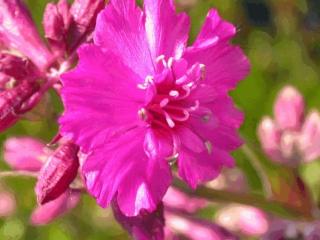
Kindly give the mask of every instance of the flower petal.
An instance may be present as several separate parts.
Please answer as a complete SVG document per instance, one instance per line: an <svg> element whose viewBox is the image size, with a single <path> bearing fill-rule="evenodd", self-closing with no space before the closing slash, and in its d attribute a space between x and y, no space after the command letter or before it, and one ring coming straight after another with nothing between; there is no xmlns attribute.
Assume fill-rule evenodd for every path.
<svg viewBox="0 0 320 240"><path fill-rule="evenodd" d="M173 0L144 0L144 8L146 16L146 31L149 43L150 49L151 54L154 61L158 56L163 55L167 57L167 58L172 57L181 57L187 43L190 26L190 21L188 16L184 13L180 14L176 14Z"/></svg>
<svg viewBox="0 0 320 240"><path fill-rule="evenodd" d="M76 69L62 76L63 86L62 95L66 109L64 115L60 118L61 132L65 135L70 135L77 144L81 146L83 151L87 151L91 147L95 147L100 144L103 145L107 138L135 125L139 120L138 116L139 104L144 101L144 92L136 86L141 79L121 62L119 58L110 53L104 53L97 47L93 45L86 45L80 49L79 53L80 57L80 62Z"/></svg>
<svg viewBox="0 0 320 240"><path fill-rule="evenodd" d="M208 13L208 14L200 32L194 44L193 43L193 47L202 48L210 46L215 44L220 41L223 41L228 40L235 35L236 31L236 29L232 24L228 22L223 20L215 9L211 9Z"/></svg>
<svg viewBox="0 0 320 240"><path fill-rule="evenodd" d="M200 63L205 65L206 73L206 80L205 80L207 84L214 84L217 89L227 89L229 90L235 87L238 82L247 76L250 70L250 66L249 62L247 58L239 47L232 46L225 42L220 42L215 45L208 47L199 47L195 46L188 48L185 52L183 56L188 62L190 66L196 63Z"/></svg>
<svg viewBox="0 0 320 240"><path fill-rule="evenodd" d="M92 195L96 197L99 204L104 207L107 206L117 193L117 201L122 212L128 216L134 216L138 215L141 209L145 209L149 211L153 211L161 200L170 184L171 180L171 175L169 167L165 160L157 159L148 159L143 149L144 133L145 129L141 128L136 128L120 136L104 146L100 149L96 149L93 154L89 156L84 164L83 171L86 178L87 186Z"/></svg>
<svg viewBox="0 0 320 240"><path fill-rule="evenodd" d="M135 0L115 0L110 2L107 6L98 16L95 30L94 41L95 43L103 48L118 54L126 65L130 67L133 71L144 79L147 75L151 75L154 70L147 41L145 27L144 28L145 20L143 12L136 5Z"/></svg>

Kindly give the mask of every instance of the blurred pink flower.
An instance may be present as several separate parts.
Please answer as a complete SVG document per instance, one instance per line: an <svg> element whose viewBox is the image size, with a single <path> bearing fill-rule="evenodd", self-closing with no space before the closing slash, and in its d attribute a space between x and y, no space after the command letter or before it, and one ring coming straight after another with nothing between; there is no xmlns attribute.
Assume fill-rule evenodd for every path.
<svg viewBox="0 0 320 240"><path fill-rule="evenodd" d="M269 224L267 215L262 211L256 208L248 206L236 204L233 204L220 209L219 210L216 215L216 222L220 225L233 232L237 232L249 236L260 236L264 234L268 229Z"/></svg>
<svg viewBox="0 0 320 240"><path fill-rule="evenodd" d="M16 208L16 201L14 196L11 192L4 190L4 192L1 188L0 193L0 218L4 217L8 217L12 215L15 212Z"/></svg>
<svg viewBox="0 0 320 240"><path fill-rule="evenodd" d="M303 98L299 92L294 88L289 85L281 90L276 101L274 108L275 119L274 120L269 117L264 117L258 128L258 135L261 141L262 147L271 159L277 162L290 165L295 166L303 162L309 162L317 159L320 155L320 116L318 111L314 110L310 112L306 117L304 114L304 103Z"/></svg>
<svg viewBox="0 0 320 240"><path fill-rule="evenodd" d="M243 119L243 115L234 106L232 100L228 95L228 91L236 86L238 81L244 78L249 72L249 63L240 48L230 45L229 41L236 33L236 27L221 19L216 10L210 10L199 36L192 46L186 47L190 25L187 14L176 14L173 1L145 0L144 11L137 7L134 0L113 0L98 16L94 37L94 44L84 45L79 51L80 62L75 70L63 75L63 85L62 96L66 111L60 120L61 133L72 138L88 156L82 168L88 189L101 206L105 207L116 197L121 211L128 216L136 216L142 208L151 211L155 210L170 185L172 176L169 165L177 161L180 176L192 187L216 177L224 166L231 167L235 165L229 152L240 146L242 142L237 135L237 131Z"/></svg>
<svg viewBox="0 0 320 240"><path fill-rule="evenodd" d="M76 207L80 200L81 193L79 191L73 190L68 190L62 194L57 198L49 202L39 206L34 210L31 216L30 221L33 225L44 225L48 224L57 218L68 212L70 210Z"/></svg>
<svg viewBox="0 0 320 240"><path fill-rule="evenodd" d="M8 139L4 143L4 159L13 169L18 170L35 171L39 171L39 170L49 154L50 154L50 149L45 149L45 145L42 141L29 137L13 137Z"/></svg>
<svg viewBox="0 0 320 240"><path fill-rule="evenodd" d="M270 225L269 231L260 238L263 240L275 240L292 239L315 240L320 239L320 223L319 221L309 222L305 222L293 221L278 219L274 219Z"/></svg>

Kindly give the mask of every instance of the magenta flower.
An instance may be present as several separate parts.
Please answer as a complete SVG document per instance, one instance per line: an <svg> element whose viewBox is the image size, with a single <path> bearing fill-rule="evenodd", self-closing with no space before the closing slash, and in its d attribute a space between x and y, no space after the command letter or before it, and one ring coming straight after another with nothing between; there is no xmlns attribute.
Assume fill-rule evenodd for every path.
<svg viewBox="0 0 320 240"><path fill-rule="evenodd" d="M151 211L155 209L169 187L172 177L169 165L177 162L179 175L192 187L214 178L219 174L223 166L231 167L235 164L229 153L240 146L241 142L236 131L242 122L243 116L234 106L227 92L236 86L237 82L247 75L250 67L247 59L239 48L230 45L229 41L236 33L235 27L221 19L216 10L210 10L203 27L195 43L191 47L186 47L190 24L187 14L176 14L173 1L145 0L143 12L132 0L114 0L98 15L94 37L94 44L84 45L79 51L80 62L76 68L62 77L64 87L62 93L65 111L60 121L62 135L71 137L80 147L82 151L89 154L82 167L88 189L102 207L106 207L115 197L122 212L128 216L137 215L142 208Z"/></svg>

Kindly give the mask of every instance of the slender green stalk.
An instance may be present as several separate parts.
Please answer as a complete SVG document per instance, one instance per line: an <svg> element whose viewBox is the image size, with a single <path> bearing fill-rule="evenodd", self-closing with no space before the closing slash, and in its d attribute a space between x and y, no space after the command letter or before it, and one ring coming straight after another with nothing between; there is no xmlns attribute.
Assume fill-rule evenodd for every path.
<svg viewBox="0 0 320 240"><path fill-rule="evenodd" d="M264 195L265 193L266 198L271 199L272 195L272 190L271 185L269 181L269 179L265 171L265 170L256 154L250 149L248 145L247 146L246 144L241 147L242 152L246 155L248 159L256 171L262 183L263 187Z"/></svg>
<svg viewBox="0 0 320 240"><path fill-rule="evenodd" d="M222 190L217 190L209 188L204 186L200 186L194 191L190 190L181 180L175 179L173 185L183 191L190 195L199 197L204 198L210 201L225 203L236 203L243 204L256 207L279 216L286 218L292 219L296 219L308 221L313 219L312 215L304 212L299 209L293 208L282 203L277 201L267 199L261 195L249 193L244 193L230 192Z"/></svg>
<svg viewBox="0 0 320 240"><path fill-rule="evenodd" d="M39 175L38 174L37 172L23 171L0 171L0 178L11 177L31 177L35 178Z"/></svg>

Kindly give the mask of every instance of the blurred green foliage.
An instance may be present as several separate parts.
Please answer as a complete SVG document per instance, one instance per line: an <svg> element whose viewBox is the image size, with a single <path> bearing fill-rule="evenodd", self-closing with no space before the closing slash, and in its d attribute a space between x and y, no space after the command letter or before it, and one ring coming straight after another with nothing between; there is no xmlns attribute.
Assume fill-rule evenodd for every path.
<svg viewBox="0 0 320 240"><path fill-rule="evenodd" d="M319 68L320 64L320 24L319 19L311 16L320 13L315 12L314 1L299 0L295 1L287 0L246 0L177 0L177 2L189 3L189 5L180 5L179 10L186 10L192 18L192 27L190 42L194 39L202 24L209 9L217 8L222 16L235 24L238 30L238 34L234 42L242 47L251 60L252 68L250 76L245 80L241 82L239 86L232 94L237 104L245 113L246 119L241 129L241 133L244 139L262 160L262 164L268 167L268 171L277 172L277 167L268 164L261 153L256 134L256 128L262 116L272 114L272 107L275 96L281 87L287 84L291 84L295 86L304 94L308 108L319 108L320 96ZM114 220L110 211L101 209L96 205L95 201L88 196L82 197L82 203L73 211L62 218L47 226L41 227L33 227L28 223L30 214L36 203L33 189L35 180L24 178L15 179L11 178L2 183L14 192L17 202L17 211L13 216L5 219L0 219L0 239L7 240L67 240L76 239L83 240L128 239L127 235L121 229ZM34 116L25 116L33 121L20 121L16 126L0 136L0 142L10 136L30 135L49 141L55 134L58 128L54 120L57 114L63 110L56 94L51 93L49 97L51 104L43 103L38 108L39 113L47 116L45 120L40 121ZM262 186L259 177L251 163L243 152L239 150L235 154L238 165L245 173L252 191L262 194ZM304 166L300 169L304 179L312 189L313 194L317 199L320 194L319 190L320 176L320 162L315 162ZM41 24L43 11L47 1L43 0L26 0L41 33L42 31ZM210 218L214 211L205 211L200 215ZM1 169L9 168L1 161L0 165ZM48 110L50 114L42 114Z"/></svg>

